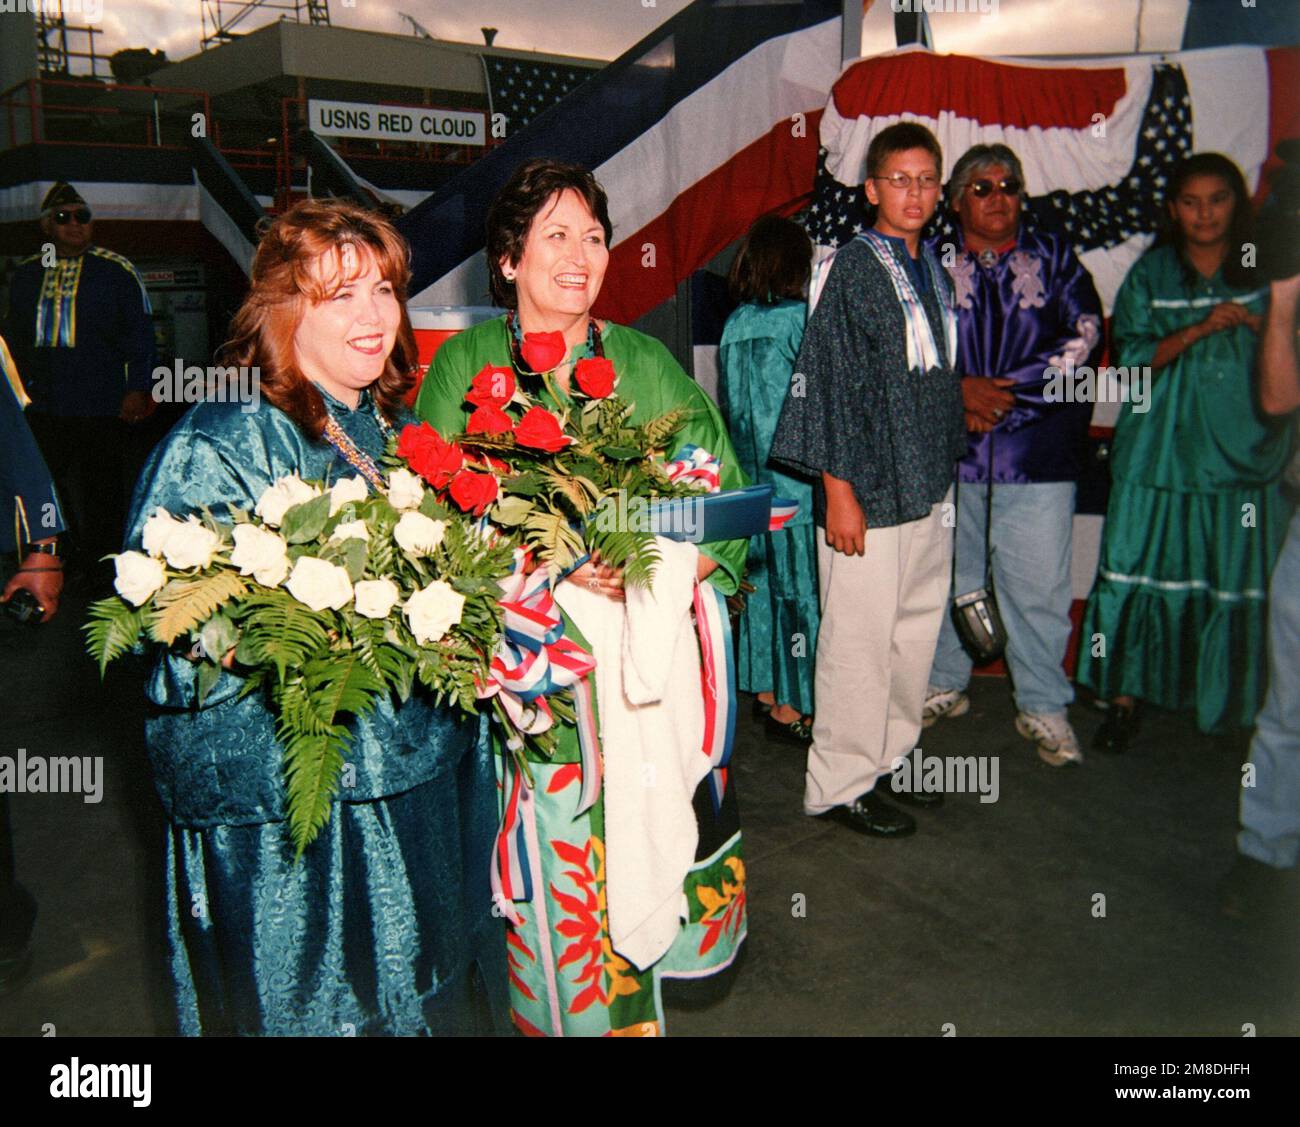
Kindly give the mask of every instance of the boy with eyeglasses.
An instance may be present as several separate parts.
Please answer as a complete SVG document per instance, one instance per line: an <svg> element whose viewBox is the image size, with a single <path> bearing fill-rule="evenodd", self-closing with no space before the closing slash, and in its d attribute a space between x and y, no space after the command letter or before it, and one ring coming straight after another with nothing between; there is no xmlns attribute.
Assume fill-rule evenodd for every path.
<svg viewBox="0 0 1300 1127"><path fill-rule="evenodd" d="M153 407L150 392L155 353L151 306L141 278L127 258L94 244L91 208L72 185L58 181L42 201L39 223L44 245L39 253L20 261L11 281L8 314L3 330L32 402L26 415L60 493L76 556L71 564L89 570L99 566L101 579L112 573L95 562L120 548L130 482L126 482L127 425L142 421Z"/></svg>
<svg viewBox="0 0 1300 1127"><path fill-rule="evenodd" d="M951 489L954 463L966 449L960 382L955 368L956 328L951 282L920 234L938 206L943 156L934 135L916 123L898 123L879 132L868 149L865 194L876 210L874 225L820 264L812 285L812 310L772 448L771 459L815 478L822 625L816 652L815 721L806 774L804 812L830 818L862 834L899 838L915 831L915 820L880 793L915 806L937 806L942 795L892 787L891 769L915 749L930 666L947 598L953 539L941 506Z"/></svg>
<svg viewBox="0 0 1300 1127"><path fill-rule="evenodd" d="M969 149L954 165L948 193L961 230L959 246L932 246L943 257L955 287L963 397L970 443L958 467L956 553L958 594L983 585L988 491L992 489L992 577L1008 638L1006 655L1014 690L1017 732L1035 743L1040 760L1055 767L1082 763L1082 752L1066 711L1075 694L1062 666L1070 634L1072 528L1077 480L1082 470L1093 403L1064 401L1050 389L1055 371L1096 365L1102 349L1102 309L1095 285L1066 238L1022 224L1024 172L1016 154L1004 144L980 144ZM944 620L924 708L924 726L966 714L972 664L950 620Z"/></svg>

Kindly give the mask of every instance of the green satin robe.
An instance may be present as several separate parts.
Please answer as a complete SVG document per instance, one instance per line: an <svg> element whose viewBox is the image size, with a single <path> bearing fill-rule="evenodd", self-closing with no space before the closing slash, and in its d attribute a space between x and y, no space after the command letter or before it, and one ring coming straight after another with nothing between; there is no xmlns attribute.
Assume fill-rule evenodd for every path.
<svg viewBox="0 0 1300 1127"><path fill-rule="evenodd" d="M167 845L168 946L180 1031L185 1034L330 1035L464 1033L500 1030L506 1013L502 925L490 912L489 864L497 811L490 749L477 724L416 694L403 705L391 697L368 717L351 721L355 783L336 800L328 824L296 865L285 822L281 759L272 713L259 693L237 700L242 678L226 671L200 709L193 708L195 667L185 658L159 651L148 679L147 749L169 826ZM206 505L220 518L227 502L251 511L261 493L282 475L335 480L357 473L326 444L311 442L284 413L263 400L251 413L234 404L202 403L190 410L152 453L135 490L126 545L139 550L144 521L159 507L180 516ZM326 394L327 406L359 448L374 457L383 452L384 438L365 391L354 411Z"/></svg>

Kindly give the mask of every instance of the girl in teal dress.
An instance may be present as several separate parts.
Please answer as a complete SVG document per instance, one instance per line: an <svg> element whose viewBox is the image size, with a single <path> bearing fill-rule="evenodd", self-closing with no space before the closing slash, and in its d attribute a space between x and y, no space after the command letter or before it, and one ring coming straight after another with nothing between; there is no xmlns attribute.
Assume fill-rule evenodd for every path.
<svg viewBox="0 0 1300 1127"><path fill-rule="evenodd" d="M741 303L725 324L719 351L720 401L744 472L755 482L771 484L777 497L799 502L799 512L782 529L751 539L746 578L754 587L739 625L738 688L756 694L770 737L804 747L810 741L813 705L813 658L820 621L815 531L811 485L768 467L768 456L776 424L790 387L806 320L805 292L810 275L812 244L805 231L791 220L768 215L756 222L739 249L730 274L731 297Z"/></svg>
<svg viewBox="0 0 1300 1127"><path fill-rule="evenodd" d="M392 698L353 723L348 775L325 828L296 864L286 822L282 762L273 713L258 693L239 698L242 679L230 653L216 687L195 707L195 666L183 652L160 652L147 681L146 745L167 820L168 953L180 1030L184 1034L322 1035L481 1033L504 1027L506 977L501 923L490 911L489 863L497 808L491 760L477 725L415 693L404 705ZM229 363L260 367L260 398L253 404L202 402L189 411L151 455L135 491L126 547L140 548L144 522L160 507L180 517L206 506L220 518L229 504L250 511L277 478L294 473L305 479L365 478L392 430L415 420L401 403L417 353L403 303L408 275L407 246L389 224L347 203L307 201L281 216L265 235L254 260L250 295L236 317Z"/></svg>
<svg viewBox="0 0 1300 1127"><path fill-rule="evenodd" d="M1289 514L1277 482L1289 452L1289 431L1265 420L1255 408L1252 372L1267 289L1241 262L1251 243L1249 203L1242 174L1229 159L1213 153L1191 156L1175 174L1169 194L1170 235L1133 266L1118 293L1113 318L1113 364L1151 370L1149 401L1125 403L1115 428L1110 496L1097 577L1085 611L1077 678L1112 704L1094 745L1122 751L1134 729L1138 699L1170 710L1193 709L1199 729L1214 733L1252 724L1263 697L1266 592Z"/></svg>

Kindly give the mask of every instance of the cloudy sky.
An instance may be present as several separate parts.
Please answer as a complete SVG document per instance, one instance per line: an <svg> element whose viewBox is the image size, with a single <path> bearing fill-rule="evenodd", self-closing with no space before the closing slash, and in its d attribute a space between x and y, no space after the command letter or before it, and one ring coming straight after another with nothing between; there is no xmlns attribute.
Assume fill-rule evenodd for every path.
<svg viewBox="0 0 1300 1127"><path fill-rule="evenodd" d="M687 4L687 0L329 0L333 24L410 35L412 26L400 15L406 13L437 38L481 43L481 26L498 27L497 45L609 59L617 56ZM993 54L1129 52L1136 48L1140 12L1143 49L1177 48L1189 0L967 0L966 7L991 7L990 14L948 12L930 16L938 51ZM198 50L200 0L102 0L104 37L100 45L106 55L126 45L162 48L175 60ZM864 24L864 53L893 47L890 0L875 0ZM276 12L259 12L244 20L239 30L250 30L279 16ZM227 15L240 9L240 0L224 0L222 10ZM76 0L64 0L67 10L76 7Z"/></svg>

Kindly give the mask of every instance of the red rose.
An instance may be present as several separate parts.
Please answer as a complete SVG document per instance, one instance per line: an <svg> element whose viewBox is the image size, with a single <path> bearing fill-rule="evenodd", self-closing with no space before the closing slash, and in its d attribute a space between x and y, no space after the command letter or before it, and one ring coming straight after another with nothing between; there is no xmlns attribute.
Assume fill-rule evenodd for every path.
<svg viewBox="0 0 1300 1127"><path fill-rule="evenodd" d="M436 491L444 488L451 477L463 467L464 457L459 447L444 440L433 427L426 423L404 427L399 438L397 453L409 463L413 470L426 480Z"/></svg>
<svg viewBox="0 0 1300 1127"><path fill-rule="evenodd" d="M476 516L480 516L498 496L498 484L496 478L490 474L477 473L463 469L452 478L450 486L450 495L454 502L464 511Z"/></svg>
<svg viewBox="0 0 1300 1127"><path fill-rule="evenodd" d="M471 390L465 396L466 400L477 407L489 405L500 408L510 401L515 392L515 379L513 371L507 367L487 365L472 380Z"/></svg>
<svg viewBox="0 0 1300 1127"><path fill-rule="evenodd" d="M541 407L534 407L525 413L515 427L515 437L519 444L553 453L559 451L574 441L563 434L558 420L552 413Z"/></svg>
<svg viewBox="0 0 1300 1127"><path fill-rule="evenodd" d="M589 397L597 399L608 397L614 390L616 375L612 362L602 356L582 359L577 363L574 374L580 389Z"/></svg>
<svg viewBox="0 0 1300 1127"><path fill-rule="evenodd" d="M566 358L568 349L562 333L553 332L523 334L522 355L531 370L538 373L550 371Z"/></svg>
<svg viewBox="0 0 1300 1127"><path fill-rule="evenodd" d="M513 426L512 421L508 415L498 407L491 404L485 404L478 407L471 415L466 428L468 434L487 434L492 435L509 433Z"/></svg>

